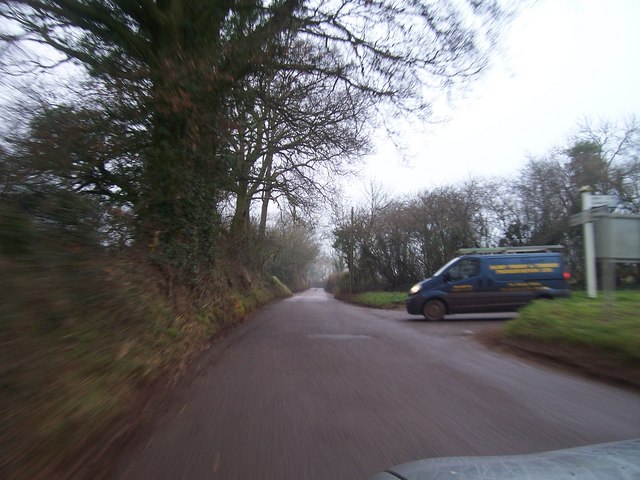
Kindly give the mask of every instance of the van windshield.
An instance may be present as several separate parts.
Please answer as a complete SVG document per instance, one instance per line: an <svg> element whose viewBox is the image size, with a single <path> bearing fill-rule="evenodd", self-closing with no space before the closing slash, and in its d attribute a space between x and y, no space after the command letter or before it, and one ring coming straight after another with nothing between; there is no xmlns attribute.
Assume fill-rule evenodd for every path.
<svg viewBox="0 0 640 480"><path fill-rule="evenodd" d="M447 269L452 265L459 260L460 257L457 257L451 260L443 266L436 272L435 272L433 276L438 276L440 275Z"/></svg>

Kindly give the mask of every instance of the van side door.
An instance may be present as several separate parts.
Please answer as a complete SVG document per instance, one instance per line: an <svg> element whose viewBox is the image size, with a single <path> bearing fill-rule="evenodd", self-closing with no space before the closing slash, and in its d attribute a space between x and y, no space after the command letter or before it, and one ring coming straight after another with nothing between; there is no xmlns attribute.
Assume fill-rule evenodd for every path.
<svg viewBox="0 0 640 480"><path fill-rule="evenodd" d="M480 260L475 258L464 258L457 262L443 273L445 285L443 290L447 292L447 299L451 313L461 313L478 311L478 308L482 305L481 282L481 267Z"/></svg>

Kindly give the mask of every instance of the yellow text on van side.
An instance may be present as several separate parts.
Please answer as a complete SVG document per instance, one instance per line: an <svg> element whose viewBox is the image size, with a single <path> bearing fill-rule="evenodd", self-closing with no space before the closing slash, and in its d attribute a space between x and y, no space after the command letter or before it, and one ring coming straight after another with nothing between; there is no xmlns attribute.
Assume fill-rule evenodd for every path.
<svg viewBox="0 0 640 480"><path fill-rule="evenodd" d="M489 269L497 274L523 274L546 273L552 273L556 269L560 267L559 263L540 263L536 264L521 264L499 265L490 265Z"/></svg>

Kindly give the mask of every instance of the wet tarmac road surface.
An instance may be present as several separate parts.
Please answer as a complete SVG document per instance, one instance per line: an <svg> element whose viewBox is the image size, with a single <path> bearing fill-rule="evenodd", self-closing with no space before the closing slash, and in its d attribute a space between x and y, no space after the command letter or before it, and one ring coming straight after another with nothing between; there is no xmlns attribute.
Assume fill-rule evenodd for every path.
<svg viewBox="0 0 640 480"><path fill-rule="evenodd" d="M501 324L504 320L453 319L432 324L400 311L374 310L340 303L320 289L312 289L288 299L271 304L226 337L215 342L193 367L197 371L175 387L168 408L135 438L112 473L113 479L344 480L366 479L392 465L436 456L521 454L640 437L640 393L536 365L486 349L471 337L478 330Z"/></svg>

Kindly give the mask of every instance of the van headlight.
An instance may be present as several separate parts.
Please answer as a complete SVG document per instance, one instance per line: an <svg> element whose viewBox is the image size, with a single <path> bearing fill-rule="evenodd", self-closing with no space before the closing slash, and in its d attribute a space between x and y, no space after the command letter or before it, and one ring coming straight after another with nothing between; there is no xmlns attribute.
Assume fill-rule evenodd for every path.
<svg viewBox="0 0 640 480"><path fill-rule="evenodd" d="M411 295L418 293L421 289L421 285L422 284L418 283L411 287L410 292Z"/></svg>

